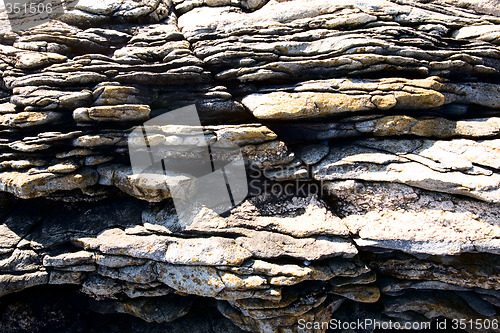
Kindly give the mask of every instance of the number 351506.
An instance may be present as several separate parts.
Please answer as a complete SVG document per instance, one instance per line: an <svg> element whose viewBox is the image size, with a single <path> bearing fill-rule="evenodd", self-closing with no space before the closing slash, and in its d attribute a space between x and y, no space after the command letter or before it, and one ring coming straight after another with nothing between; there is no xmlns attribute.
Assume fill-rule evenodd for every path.
<svg viewBox="0 0 500 333"><path fill-rule="evenodd" d="M5 3L6 13L9 14L34 14L44 12L51 14L53 9L51 3L46 4L42 3L26 3L22 4L16 3L10 3Z"/></svg>

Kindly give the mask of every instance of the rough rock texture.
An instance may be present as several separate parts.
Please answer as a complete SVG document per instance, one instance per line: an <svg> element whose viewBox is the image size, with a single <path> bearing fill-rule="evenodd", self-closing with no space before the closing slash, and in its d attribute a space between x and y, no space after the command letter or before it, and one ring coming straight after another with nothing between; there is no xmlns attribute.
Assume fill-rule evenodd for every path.
<svg viewBox="0 0 500 333"><path fill-rule="evenodd" d="M313 0L203 0L78 1L56 20L40 23L25 31L11 31L6 12L0 12L0 329L6 332L33 331L34 325L73 332L89 310L119 318L107 330L145 331L256 332L325 332L326 324L303 329L298 323L367 319L405 323L460 319L498 322L500 306L500 8L499 0ZM223 215L205 206L187 226L176 215L174 186L188 186L190 173L203 157L205 144L212 144L211 156L228 163L233 157L231 149L240 147L248 174L248 196ZM78 316L48 303L41 312L34 311L27 295L44 298L36 287L63 291L66 287L92 298ZM128 148L145 153L144 142L168 164L183 172L147 182L133 173ZM201 121L199 125L141 124L176 109L195 104ZM63 314L52 321L43 311ZM468 324L465 331L476 332L479 328ZM89 323L89 331L100 331ZM497 332L498 325L485 330Z"/></svg>

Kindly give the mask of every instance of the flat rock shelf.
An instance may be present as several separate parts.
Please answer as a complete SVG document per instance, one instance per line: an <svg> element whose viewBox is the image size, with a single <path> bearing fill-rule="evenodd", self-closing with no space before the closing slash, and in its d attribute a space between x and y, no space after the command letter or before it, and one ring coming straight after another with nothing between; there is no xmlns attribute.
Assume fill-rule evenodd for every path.
<svg viewBox="0 0 500 333"><path fill-rule="evenodd" d="M352 326L359 321L377 322L389 328L455 328L465 332L499 332L500 326L500 0L143 0L95 1L77 0L55 19L33 21L29 29L17 31L2 6L0 16L0 332L211 332L216 333L373 332L375 325ZM168 184L186 184L191 168L203 158L203 149L186 149L200 144L196 134L202 132L206 143L221 148L209 154L225 161L232 160L231 148L240 148L248 178L248 196L223 214L205 206L187 226L176 213L175 194ZM143 141L185 173L167 176L163 182L144 182L135 175L130 158L130 149L140 149ZM194 104L201 120L198 126L143 124L147 121ZM142 127L144 137L137 137L134 130Z"/></svg>

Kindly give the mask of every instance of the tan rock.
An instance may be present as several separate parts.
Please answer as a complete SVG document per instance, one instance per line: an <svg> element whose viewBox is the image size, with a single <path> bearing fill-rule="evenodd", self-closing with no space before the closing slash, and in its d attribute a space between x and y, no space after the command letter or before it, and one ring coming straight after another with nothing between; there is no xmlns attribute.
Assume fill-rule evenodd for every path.
<svg viewBox="0 0 500 333"><path fill-rule="evenodd" d="M97 106L89 108L78 108L73 113L73 118L79 122L90 122L94 121L98 122L107 121L113 122L118 121L143 121L149 119L150 109L148 105L119 105L117 106Z"/></svg>
<svg viewBox="0 0 500 333"><path fill-rule="evenodd" d="M60 255L54 256L48 256L48 255L43 258L43 265L47 267L60 267L76 265L83 264L89 264L95 262L94 254L89 252L83 251L71 253L64 253Z"/></svg>
<svg viewBox="0 0 500 333"><path fill-rule="evenodd" d="M374 108L368 95L356 96L340 94L320 93L309 93L307 92L294 94L282 92L274 92L267 94L254 94L244 97L242 102L252 113L256 118L267 120L299 119L321 117L337 113L363 111L369 110Z"/></svg>
<svg viewBox="0 0 500 333"><path fill-rule="evenodd" d="M52 64L64 62L68 59L66 56L55 53L28 52L21 52L16 57L16 63L14 67L27 70L35 69L48 66Z"/></svg>
<svg viewBox="0 0 500 333"><path fill-rule="evenodd" d="M150 235L146 236L128 235L120 229L110 229L101 233L95 238L81 238L75 241L81 244L84 248L97 249L101 252L108 255L125 255L135 258L153 260L168 263L182 265L229 265L233 266L238 265L251 256L250 252L241 246L233 239L219 237L199 238L189 238L185 239L166 236Z"/></svg>
<svg viewBox="0 0 500 333"><path fill-rule="evenodd" d="M98 175L94 170L88 169L82 169L79 173L58 175L51 173L45 173L33 174L18 172L6 172L0 173L0 190L12 193L21 198L25 199L43 196L59 190L65 190L82 189L96 184L98 179Z"/></svg>
<svg viewBox="0 0 500 333"><path fill-rule="evenodd" d="M337 295L353 300L357 302L366 303L374 303L378 301L380 297L380 292L379 288L375 285L347 285L343 286L338 286L332 287L331 292Z"/></svg>
<svg viewBox="0 0 500 333"><path fill-rule="evenodd" d="M225 288L225 286L216 269L205 266L185 266L171 265L163 263L158 263L156 267L158 275L158 280L170 287L178 291L194 295L209 297L214 297Z"/></svg>
<svg viewBox="0 0 500 333"><path fill-rule="evenodd" d="M0 275L0 296L25 289L30 287L47 284L49 280L49 276L47 272L43 271L36 271L38 272L27 273L20 275L14 275L6 274Z"/></svg>
<svg viewBox="0 0 500 333"><path fill-rule="evenodd" d="M222 147L232 147L236 145L240 145L257 144L276 139L277 135L265 126L225 126L219 129L217 128L215 131L217 138L217 144Z"/></svg>

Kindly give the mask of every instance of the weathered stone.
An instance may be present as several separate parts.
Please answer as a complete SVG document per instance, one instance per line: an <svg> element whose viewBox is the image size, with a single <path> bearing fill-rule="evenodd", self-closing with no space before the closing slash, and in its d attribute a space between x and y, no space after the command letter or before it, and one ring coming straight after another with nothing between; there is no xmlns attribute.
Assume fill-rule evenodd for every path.
<svg viewBox="0 0 500 333"><path fill-rule="evenodd" d="M72 1L65 1L65 13L48 21L36 15L23 21L32 27L18 32L18 20L0 12L0 237L1 294L51 283L47 293L77 289L100 302L81 302L74 313L55 297L35 298L44 287L3 298L0 325L3 329L77 331L82 327L116 331L127 329L143 331L242 333L214 310L217 301L219 311L246 332L324 332L332 317L349 323L366 318L402 323L447 319L494 319L499 305L499 171L499 89L500 57L498 0L349 0L327 1L210 0ZM234 151L242 151L248 170L248 197L223 213L212 207L194 207L192 224L180 223L175 187L182 188L186 204L195 191L200 163L209 173L236 158ZM194 103L202 126L144 125L148 148L144 148L144 135L132 134L136 125ZM144 152L155 148L163 168L174 168L177 172L132 174L129 148ZM247 190L245 180L236 189L229 175L227 184L210 195ZM98 311L110 318L103 326L79 311ZM315 323L312 328L300 329L301 321Z"/></svg>
<svg viewBox="0 0 500 333"><path fill-rule="evenodd" d="M404 298L404 300L400 298L393 298L384 302L385 311L403 312L406 311L414 311L422 314L429 318L435 318L439 316L451 319L456 318L479 318L480 316L465 302L455 295L442 292L423 293L423 292L417 295L410 295Z"/></svg>
<svg viewBox="0 0 500 333"><path fill-rule="evenodd" d="M288 151L288 149L285 143L280 141L273 141L265 143L258 145L247 145L242 147L241 151L244 157L259 167L265 167L275 165L285 164L293 160L294 155Z"/></svg>
<svg viewBox="0 0 500 333"><path fill-rule="evenodd" d="M0 295L4 295L31 287L39 285L47 284L49 279L47 272L43 271L36 271L38 272L27 273L20 275L14 275L4 274L0 276Z"/></svg>
<svg viewBox="0 0 500 333"><path fill-rule="evenodd" d="M61 114L54 112L19 112L21 113L10 114L6 114L0 115L0 126L4 127L17 128L24 128L43 125L53 123L61 119Z"/></svg>
<svg viewBox="0 0 500 333"><path fill-rule="evenodd" d="M207 266L179 266L161 263L157 263L158 280L172 288L181 292L202 296L210 297L214 297L226 287L215 269Z"/></svg>
<svg viewBox="0 0 500 333"><path fill-rule="evenodd" d="M487 289L493 289L497 288L499 279L496 268L497 264L490 258L486 259L483 255L467 257L458 257L445 264L441 264L427 261L419 261L415 259L406 260L390 259L383 262L377 261L374 265L376 271L402 279L439 281L464 287L472 288L477 287ZM489 267L484 267L482 263L485 259L488 263Z"/></svg>
<svg viewBox="0 0 500 333"><path fill-rule="evenodd" d="M459 146L463 149L469 145L468 140L445 142L438 141L412 142L409 147L408 141L386 141L382 151L374 147L380 147L380 143L373 141L366 141L366 146L349 145L339 146L335 149L331 148L329 156L312 169L316 180L356 179L370 181L393 181L434 191L466 195L488 202L499 203L499 197L497 190L499 182L498 175L487 171L481 172L475 172L471 161L484 165L493 166L496 160L489 162L485 161L480 153L489 154L496 145L488 142L478 144L471 141L471 148L465 158L458 156Z"/></svg>
<svg viewBox="0 0 500 333"><path fill-rule="evenodd" d="M76 109L73 113L74 119L79 122L90 122L95 121L99 122L112 121L143 121L149 119L150 110L149 106L141 105L120 105L118 106L99 106L88 108L82 108Z"/></svg>
<svg viewBox="0 0 500 333"><path fill-rule="evenodd" d="M329 150L328 146L324 145L313 145L309 146L306 146L302 148L299 154L299 156L305 164L310 165L316 164L328 154Z"/></svg>
<svg viewBox="0 0 500 333"><path fill-rule="evenodd" d="M95 261L94 254L89 252L83 251L72 253L64 253L60 255L54 256L45 256L43 259L43 265L47 267L60 267L94 263Z"/></svg>
<svg viewBox="0 0 500 333"><path fill-rule="evenodd" d="M115 280L125 281L135 283L144 284L148 284L152 282L156 281L157 276L154 270L154 263L150 262L145 264L137 266L128 266L120 268L115 269L102 266L98 267L97 271L100 275L111 278Z"/></svg>
<svg viewBox="0 0 500 333"><path fill-rule="evenodd" d="M284 256L305 260L316 260L340 256L338 257L353 258L357 253L356 249L349 240L338 237L338 238L322 236L315 238L303 238L299 239L288 236L263 231L257 232L249 232L248 237L240 237L236 240L257 258L278 258Z"/></svg>
<svg viewBox="0 0 500 333"><path fill-rule="evenodd" d="M95 171L88 169L82 169L80 173L65 175L58 175L51 173L43 173L30 175L29 173L13 172L5 172L0 174L0 190L12 193L21 198L30 198L39 197L60 190L67 190L80 189L97 184L97 174Z"/></svg>
<svg viewBox="0 0 500 333"><path fill-rule="evenodd" d="M120 268L128 266L142 265L146 262L144 259L140 259L124 256L116 256L110 255L98 254L94 256L96 264L112 268Z"/></svg>
<svg viewBox="0 0 500 333"><path fill-rule="evenodd" d="M66 62L67 58L66 56L55 53L50 53L28 52L24 52L16 55L16 62L15 67L22 69L35 69L47 66L56 63Z"/></svg>
<svg viewBox="0 0 500 333"><path fill-rule="evenodd" d="M50 284L57 285L61 285L72 284L81 285L83 282L85 278L85 273L79 272L69 272L55 271L51 271L49 277L49 279L48 283Z"/></svg>
<svg viewBox="0 0 500 333"><path fill-rule="evenodd" d="M11 254L7 254L7 258L0 260L0 272L13 273L32 271L40 270L40 259L37 253L31 250L27 250L15 249Z"/></svg>
<svg viewBox="0 0 500 333"><path fill-rule="evenodd" d="M206 214L200 213L189 226L182 227L171 207L157 211L147 211L143 213L143 221L147 229L160 231L164 233L174 233L181 230L206 233L233 232L245 232L239 228L276 232L300 238L318 235L337 235L348 236L348 231L342 221L327 210L325 203L313 196L305 198L295 197L290 200L283 200L278 204L272 202L277 199L266 195L245 201L231 211L231 215L225 218L207 211Z"/></svg>
<svg viewBox="0 0 500 333"><path fill-rule="evenodd" d="M28 110L64 110L73 109L78 107L90 105L92 97L91 92L85 89L81 91L62 91L43 88L45 87L30 86L26 87L15 88L13 91L14 94L11 99L11 102L20 107L24 107Z"/></svg>
<svg viewBox="0 0 500 333"><path fill-rule="evenodd" d="M97 307L98 312L107 313L121 313L130 314L136 317L138 317L148 322L156 322L158 323L171 322L187 314L192 304L184 298L176 296L168 296L170 297L146 298L136 298L136 299L119 302L108 302L99 304Z"/></svg>

